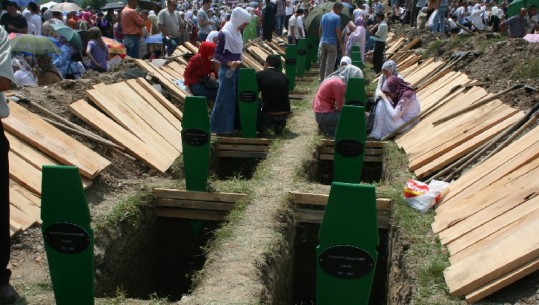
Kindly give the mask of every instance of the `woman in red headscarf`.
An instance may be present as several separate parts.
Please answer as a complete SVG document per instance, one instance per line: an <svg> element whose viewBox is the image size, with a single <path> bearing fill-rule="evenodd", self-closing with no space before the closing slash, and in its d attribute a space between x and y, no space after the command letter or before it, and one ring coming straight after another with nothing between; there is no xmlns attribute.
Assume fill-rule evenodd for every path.
<svg viewBox="0 0 539 305"><path fill-rule="evenodd" d="M420 113L420 104L415 92L405 81L395 76L391 75L386 80L382 87L382 91L386 97L377 103L373 128L369 137L377 139L381 139L395 130L405 123L416 118ZM410 124L405 131L414 125Z"/></svg>
<svg viewBox="0 0 539 305"><path fill-rule="evenodd" d="M204 96L211 101L215 101L218 89L216 79L216 74L212 62L215 52L216 45L214 43L205 41L201 45L199 49L199 53L193 56L189 61L184 73L184 83L187 89L195 96Z"/></svg>

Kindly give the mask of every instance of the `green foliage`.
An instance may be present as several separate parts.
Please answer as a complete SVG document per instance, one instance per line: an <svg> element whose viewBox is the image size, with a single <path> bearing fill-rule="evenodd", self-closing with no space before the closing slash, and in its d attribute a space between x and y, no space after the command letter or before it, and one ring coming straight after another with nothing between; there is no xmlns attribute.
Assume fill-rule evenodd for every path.
<svg viewBox="0 0 539 305"><path fill-rule="evenodd" d="M427 48L423 53L422 55L423 59L426 59L430 57L437 52L438 49L443 46L443 41L439 40L434 40L429 44Z"/></svg>

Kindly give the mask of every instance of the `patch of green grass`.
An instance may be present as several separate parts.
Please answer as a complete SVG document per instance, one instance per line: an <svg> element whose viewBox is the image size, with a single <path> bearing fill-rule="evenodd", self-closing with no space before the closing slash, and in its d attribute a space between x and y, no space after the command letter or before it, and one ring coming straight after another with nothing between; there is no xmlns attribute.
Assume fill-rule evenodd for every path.
<svg viewBox="0 0 539 305"><path fill-rule="evenodd" d="M524 79L538 79L539 77L539 58L530 58L524 62L522 62L519 66L515 68L512 76L515 78Z"/></svg>
<svg viewBox="0 0 539 305"><path fill-rule="evenodd" d="M440 40L434 40L429 44L424 52L423 51L422 58L425 59L426 59L430 57L436 53L439 48L443 46L444 42Z"/></svg>
<svg viewBox="0 0 539 305"><path fill-rule="evenodd" d="M147 305L162 305L169 304L168 300L166 298L160 297L155 293L154 293L150 295L150 303Z"/></svg>
<svg viewBox="0 0 539 305"><path fill-rule="evenodd" d="M127 222L135 227L139 224L141 214L144 207L149 205L153 198L152 187L144 186L134 195L128 196L122 199L117 203L115 205L111 212L95 220L94 225L94 231L98 231L109 226L119 222Z"/></svg>
<svg viewBox="0 0 539 305"><path fill-rule="evenodd" d="M499 36L491 37L484 39L479 39L475 41L477 47L475 48L480 52L484 52L488 46L495 44L499 42L507 40L507 37L502 35Z"/></svg>

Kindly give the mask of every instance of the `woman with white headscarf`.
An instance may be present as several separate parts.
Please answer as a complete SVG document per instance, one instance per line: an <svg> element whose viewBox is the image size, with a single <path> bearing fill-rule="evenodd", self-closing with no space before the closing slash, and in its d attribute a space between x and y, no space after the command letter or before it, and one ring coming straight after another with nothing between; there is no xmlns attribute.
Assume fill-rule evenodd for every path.
<svg viewBox="0 0 539 305"><path fill-rule="evenodd" d="M377 87L374 96L376 101L382 94L382 88L387 78L392 75L397 77L401 79L403 79L402 75L397 71L397 67L396 63L392 60L387 60L382 66L382 73L379 79Z"/></svg>
<svg viewBox="0 0 539 305"><path fill-rule="evenodd" d="M217 42L217 40L219 32L217 31L211 31L208 35L206 39L207 42L211 42L216 44Z"/></svg>
<svg viewBox="0 0 539 305"><path fill-rule="evenodd" d="M214 59L221 63L219 74L220 84L215 103L211 116L210 123L212 132L222 136L233 135L236 118L237 96L237 88L239 77L239 67L241 63L243 47L243 42L241 30L245 28L249 23L251 19L251 14L244 9L237 7L232 12L230 21L226 23L219 33L217 45ZM227 73L231 68L232 72Z"/></svg>

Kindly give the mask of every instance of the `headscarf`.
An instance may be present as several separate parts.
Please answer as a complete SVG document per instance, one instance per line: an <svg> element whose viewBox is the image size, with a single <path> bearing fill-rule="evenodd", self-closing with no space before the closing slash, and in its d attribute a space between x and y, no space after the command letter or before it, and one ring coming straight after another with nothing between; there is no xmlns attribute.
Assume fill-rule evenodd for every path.
<svg viewBox="0 0 539 305"><path fill-rule="evenodd" d="M209 58L207 57L214 55L216 46L213 42L204 41L200 46L199 51L200 56L206 70L210 70L211 68L211 61L207 59Z"/></svg>
<svg viewBox="0 0 539 305"><path fill-rule="evenodd" d="M214 38L216 38L217 37L219 32L217 31L211 31L208 35L206 39L206 41L214 43L212 42L214 42Z"/></svg>
<svg viewBox="0 0 539 305"><path fill-rule="evenodd" d="M82 14L81 19L87 21L85 22L91 23L91 18L90 18L92 14L91 13L91 12L86 11Z"/></svg>
<svg viewBox="0 0 539 305"><path fill-rule="evenodd" d="M243 49L243 41L241 32L238 28L243 24L249 22L251 19L252 15L242 8L238 7L232 11L231 20L225 24L221 31L225 37L225 45L224 49L229 51L234 54L241 54Z"/></svg>
<svg viewBox="0 0 539 305"><path fill-rule="evenodd" d="M328 80L328 79L337 77L341 79L342 79L345 84L345 87L347 87L349 79L352 78L362 78L364 77L363 73L360 68L350 64L340 68L326 77L324 81Z"/></svg>
<svg viewBox="0 0 539 305"><path fill-rule="evenodd" d="M366 31L364 27L364 21L362 17L358 17L355 21L356 29L350 35L346 44L346 47L345 54L351 54L351 50L353 45L358 41L362 41L361 53L362 57L362 61L364 61L364 46L366 38Z"/></svg>
<svg viewBox="0 0 539 305"><path fill-rule="evenodd" d="M340 64L341 66L344 62L347 65L351 65L352 63L351 58L347 56L343 56L341 59Z"/></svg>
<svg viewBox="0 0 539 305"><path fill-rule="evenodd" d="M364 14L364 10L358 8L353 11L353 16L354 20L357 20L357 18L362 17Z"/></svg>
<svg viewBox="0 0 539 305"><path fill-rule="evenodd" d="M388 77L384 83L382 87L382 92L388 92L395 96L393 99L393 104L396 105L401 99L406 98L410 98L415 95L415 91L410 87L410 84L397 77L392 75L393 76Z"/></svg>
<svg viewBox="0 0 539 305"><path fill-rule="evenodd" d="M382 66L382 70L386 70L392 73L390 74L396 76L398 75L397 67L396 63L392 60L389 60L385 62L384 63Z"/></svg>

